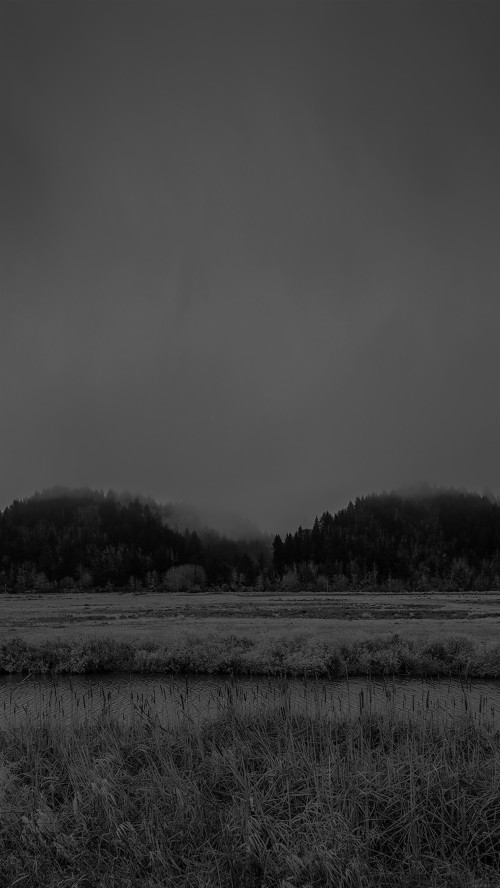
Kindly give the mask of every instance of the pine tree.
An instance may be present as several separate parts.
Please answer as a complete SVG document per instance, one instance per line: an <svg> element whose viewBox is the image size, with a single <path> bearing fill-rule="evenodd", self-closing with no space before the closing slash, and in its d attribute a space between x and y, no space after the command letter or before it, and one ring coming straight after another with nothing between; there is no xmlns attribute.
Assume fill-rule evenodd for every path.
<svg viewBox="0 0 500 888"><path fill-rule="evenodd" d="M274 539L272 548L273 552L273 566L276 572L280 577L283 575L285 568L285 558L284 545L280 535L276 535Z"/></svg>

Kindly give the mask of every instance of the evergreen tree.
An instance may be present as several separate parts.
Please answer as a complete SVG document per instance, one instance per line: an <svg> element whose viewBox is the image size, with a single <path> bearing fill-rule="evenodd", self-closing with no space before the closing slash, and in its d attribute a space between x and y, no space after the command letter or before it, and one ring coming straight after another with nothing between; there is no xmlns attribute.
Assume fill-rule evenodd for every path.
<svg viewBox="0 0 500 888"><path fill-rule="evenodd" d="M286 566L284 545L280 535L275 535L272 547L273 557L273 565L274 569L279 576L283 575Z"/></svg>

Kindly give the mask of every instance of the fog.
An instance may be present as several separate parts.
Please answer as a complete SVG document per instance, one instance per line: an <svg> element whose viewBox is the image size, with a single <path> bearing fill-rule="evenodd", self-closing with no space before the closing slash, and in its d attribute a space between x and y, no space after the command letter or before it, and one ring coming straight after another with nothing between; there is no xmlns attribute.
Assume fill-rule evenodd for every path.
<svg viewBox="0 0 500 888"><path fill-rule="evenodd" d="M54 484L131 491L208 510L235 512L267 531L283 532L369 492L425 482L500 492L499 349L499 4L491 2L417 3L215 2L137 3L1 3L0 11L0 506Z"/></svg>

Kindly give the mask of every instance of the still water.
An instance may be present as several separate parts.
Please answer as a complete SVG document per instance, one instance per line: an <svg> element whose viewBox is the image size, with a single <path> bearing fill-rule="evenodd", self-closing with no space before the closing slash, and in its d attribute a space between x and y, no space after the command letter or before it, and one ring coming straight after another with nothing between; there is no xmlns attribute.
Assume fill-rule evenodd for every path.
<svg viewBox="0 0 500 888"><path fill-rule="evenodd" d="M60 676L53 678L42 676L0 676L0 730L28 723L58 722L63 726L110 720L128 724L138 721L170 727L181 724L213 720L230 711L242 714L265 710L277 712L282 709L337 718L389 711L403 717L454 720L461 716L472 718L476 723L500 728L500 681L480 680L464 683L455 680L377 679L358 678L346 680L283 679L259 677L130 675L116 673L90 676Z"/></svg>

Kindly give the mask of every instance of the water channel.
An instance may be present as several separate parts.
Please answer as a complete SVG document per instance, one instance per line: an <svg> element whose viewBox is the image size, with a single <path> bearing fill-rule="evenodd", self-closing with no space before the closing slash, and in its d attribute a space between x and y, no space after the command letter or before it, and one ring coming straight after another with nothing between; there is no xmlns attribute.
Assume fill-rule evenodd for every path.
<svg viewBox="0 0 500 888"><path fill-rule="evenodd" d="M274 677L237 677L205 675L169 676L110 673L99 675L67 676L0 676L0 730L32 723L57 722L64 726L76 724L91 724L104 719L129 724L139 720L168 727L214 719L230 711L245 714L264 709L276 712L287 706L292 711L336 718L356 717L362 714L390 712L399 717L443 719L449 722L463 716L490 727L500 729L500 681L480 680L464 683L456 680L386 679L351 678L347 680L281 679Z"/></svg>

